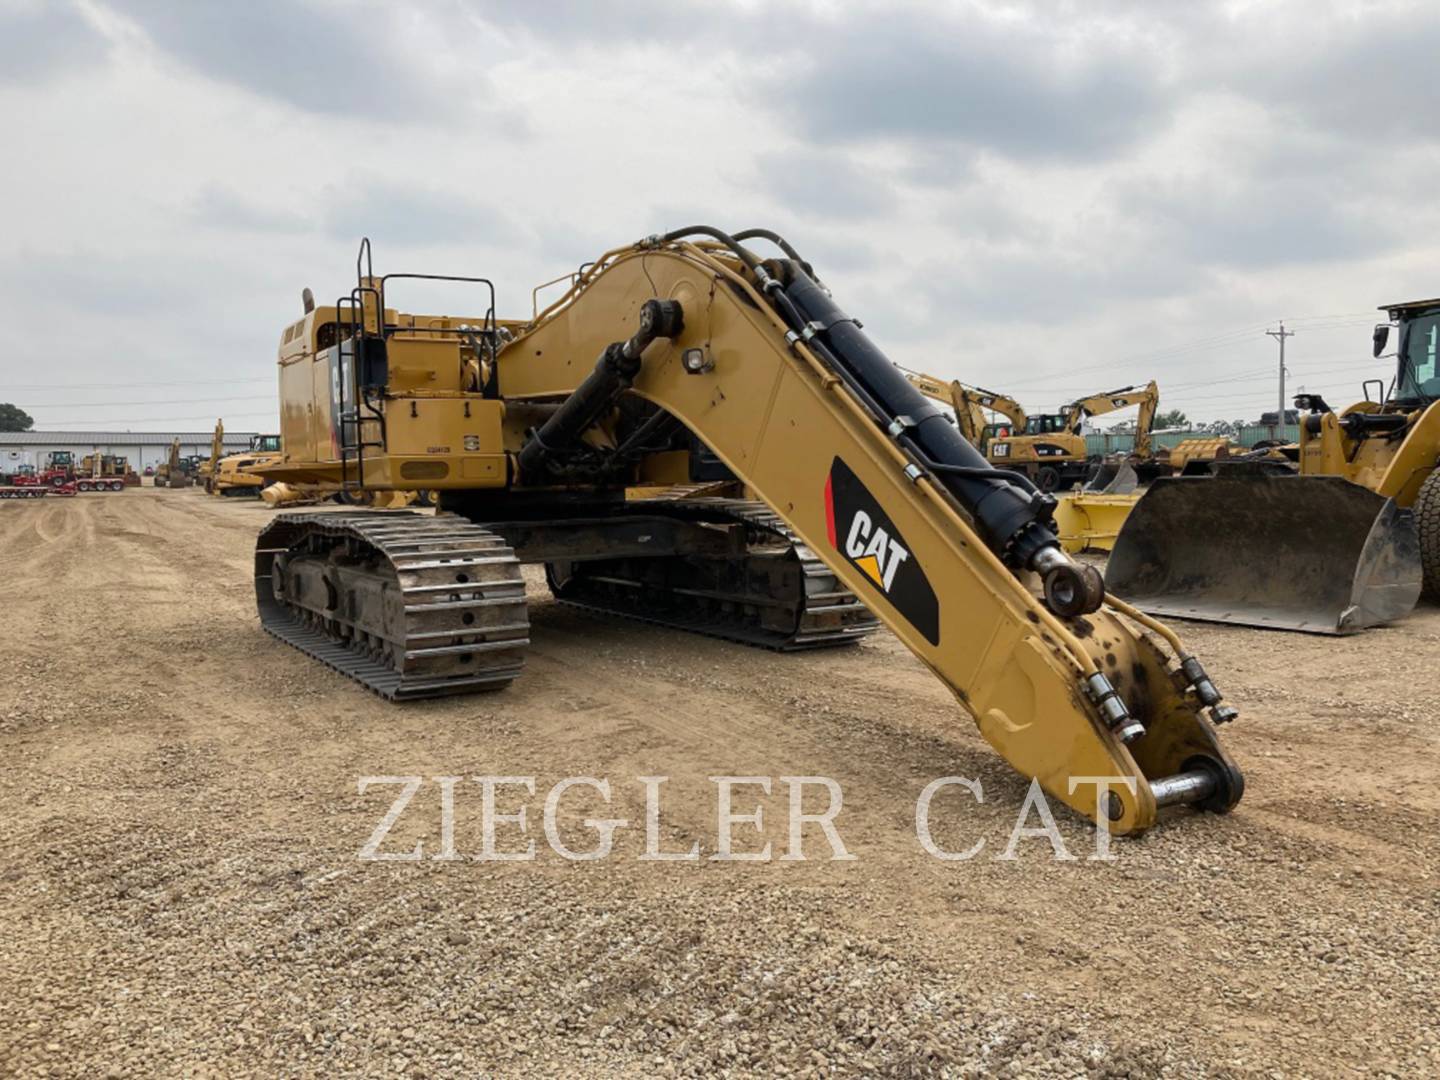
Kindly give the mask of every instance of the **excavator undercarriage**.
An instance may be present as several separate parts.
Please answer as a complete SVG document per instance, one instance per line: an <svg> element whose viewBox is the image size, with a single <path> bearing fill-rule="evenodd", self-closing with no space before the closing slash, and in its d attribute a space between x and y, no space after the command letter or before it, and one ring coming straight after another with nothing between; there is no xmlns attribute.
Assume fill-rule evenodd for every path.
<svg viewBox="0 0 1440 1080"><path fill-rule="evenodd" d="M386 302L393 276L375 277L364 244L355 289L327 308L307 299L305 317L287 329L280 351L284 459L260 470L269 482L333 484L353 493L421 488L439 493L438 515L383 511L280 515L261 536L256 559L257 601L267 630L396 700L502 687L519 674L529 633L520 563L544 563L549 587L563 603L783 650L854 644L882 622L941 679L1009 763L1073 808L1119 832L1143 831L1172 802L1225 810L1241 798L1243 778L1220 746L1214 726L1235 716L1197 660L1164 624L1105 594L1100 574L1065 555L1054 525L1055 501L1017 473L995 469L869 340L784 239L760 229L734 235L699 225L612 250L574 275L565 294L530 320L497 320L489 281L467 278L491 297L481 317L404 315ZM746 243L773 243L785 257L761 261ZM730 484L720 495L694 481Z"/></svg>

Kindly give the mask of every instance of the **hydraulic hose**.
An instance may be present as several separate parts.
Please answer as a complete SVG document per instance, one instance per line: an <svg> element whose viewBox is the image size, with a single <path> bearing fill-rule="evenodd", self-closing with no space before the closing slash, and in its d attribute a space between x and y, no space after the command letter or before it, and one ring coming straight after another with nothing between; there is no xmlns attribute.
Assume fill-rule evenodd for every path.
<svg viewBox="0 0 1440 1080"><path fill-rule="evenodd" d="M760 260L734 237L711 226L693 225L670 231L656 238L657 242L666 243L677 241L697 234L711 237L728 248L752 271L759 270Z"/></svg>
<svg viewBox="0 0 1440 1080"><path fill-rule="evenodd" d="M752 228L735 233L733 239L740 241L756 238L768 240L776 245L790 258L807 267L812 265L806 260L779 234L765 228Z"/></svg>
<svg viewBox="0 0 1440 1080"><path fill-rule="evenodd" d="M784 290L800 318L802 334L823 335L822 347L837 368L847 371L928 460L939 465L944 484L973 516L983 539L1010 564L1028 568L1041 548L1060 544L1052 529L1052 506L994 467L951 425L937 406L923 396L881 352L847 314L796 265Z"/></svg>
<svg viewBox="0 0 1440 1080"><path fill-rule="evenodd" d="M1044 577L1046 603L1055 613L1068 617L1096 610L1104 597L1103 581L1093 568L1078 566L1063 553L1053 523L1054 502L1016 474L995 469L904 376L797 262L779 264L780 278L761 267L757 278L798 341L802 340L888 422L889 432L932 472L972 517L984 542L1011 568L1036 571Z"/></svg>

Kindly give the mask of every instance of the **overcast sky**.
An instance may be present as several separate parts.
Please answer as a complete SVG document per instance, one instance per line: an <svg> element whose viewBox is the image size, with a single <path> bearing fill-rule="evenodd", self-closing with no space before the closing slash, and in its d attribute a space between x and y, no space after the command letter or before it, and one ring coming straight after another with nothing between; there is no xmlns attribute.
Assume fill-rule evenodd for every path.
<svg viewBox="0 0 1440 1080"><path fill-rule="evenodd" d="M373 237L379 270L490 275L498 285L502 318L530 312L530 288L617 244L680 225L769 226L787 235L896 363L1014 393L1032 409L1148 378L1193 419L1252 419L1275 406L1276 343L1263 332L1286 318L1291 382L1347 402L1388 365L1370 360L1369 331L1377 304L1440 293L1434 244L1440 137L1440 4L1176 2L790 4L668 0L358 3L329 0L0 0L0 114L4 127L0 244L0 397L25 407L41 427L208 428L221 415L232 429L275 428L274 355L281 328L299 314L302 286L326 298L350 290L359 236ZM466 296L396 295L403 308L474 311Z"/></svg>

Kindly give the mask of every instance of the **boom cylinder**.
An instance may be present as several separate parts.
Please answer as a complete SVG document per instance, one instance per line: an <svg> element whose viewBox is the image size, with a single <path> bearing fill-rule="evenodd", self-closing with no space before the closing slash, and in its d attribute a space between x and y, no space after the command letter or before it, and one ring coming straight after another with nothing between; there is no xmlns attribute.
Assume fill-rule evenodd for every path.
<svg viewBox="0 0 1440 1080"><path fill-rule="evenodd" d="M531 437L516 456L520 475L534 478L544 471L547 460L568 448L609 409L631 384L641 368L641 354L655 339L679 334L683 326L683 311L678 301L649 300L641 308L639 329L629 340L608 345L597 361L594 369Z"/></svg>
<svg viewBox="0 0 1440 1080"><path fill-rule="evenodd" d="M1045 549L1060 549L1053 525L1053 501L1036 492L1016 475L995 469L952 425L937 406L924 397L870 340L860 327L798 265L791 263L783 291L803 318L806 329L800 336L823 335L824 346L925 456L942 467L936 476L972 516L986 543L1011 566L1027 569L1045 569L1035 564Z"/></svg>

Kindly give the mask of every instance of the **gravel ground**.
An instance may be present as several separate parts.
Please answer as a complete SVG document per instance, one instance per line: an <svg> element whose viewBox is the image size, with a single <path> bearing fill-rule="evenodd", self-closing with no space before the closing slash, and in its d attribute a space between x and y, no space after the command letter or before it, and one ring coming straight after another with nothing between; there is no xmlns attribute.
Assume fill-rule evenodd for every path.
<svg viewBox="0 0 1440 1080"><path fill-rule="evenodd" d="M943 688L887 634L846 652L782 656L563 609L532 577L533 647L525 676L506 692L456 701L391 706L262 634L253 615L249 549L268 509L149 487L116 495L0 505L8 679L0 690L0 750L7 765L0 907L0 1071L17 1075L775 1075L1412 1076L1440 1073L1436 746L1440 688L1433 677L1440 611L1423 608L1400 626L1344 641L1216 627L1181 627L1243 716L1223 734L1250 784L1244 803L1225 818L1179 811L1142 839L1116 842L1114 862L1093 862L1094 831L1057 806L1059 830L1077 861L1055 861L1044 838L1022 840L1015 861L999 861L1027 790L989 750ZM644 776L663 775L661 839L665 851L717 847L715 775L825 775L844 785L837 827L854 861L833 861L818 829L806 833L806 861L786 861L786 787L736 789L736 813L765 806L764 835L737 825L735 849L774 848L770 862L646 862ZM425 843L423 861L363 861L356 856L399 789L357 790L359 776L535 776L537 795L501 788L502 812L527 802L534 862L481 862L481 785L455 786L455 860L440 860L440 784L424 782L379 850L394 854ZM562 777L609 778L611 802L582 787L566 794L559 836L577 848L594 842L582 818L629 818L608 859L570 863L549 850L540 827L546 791ZM952 789L934 801L934 839L953 850L986 841L977 858L943 863L915 840L915 799L929 781L948 774L979 778L985 802ZM500 849L524 844L517 825L499 825Z"/></svg>

